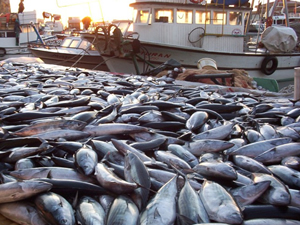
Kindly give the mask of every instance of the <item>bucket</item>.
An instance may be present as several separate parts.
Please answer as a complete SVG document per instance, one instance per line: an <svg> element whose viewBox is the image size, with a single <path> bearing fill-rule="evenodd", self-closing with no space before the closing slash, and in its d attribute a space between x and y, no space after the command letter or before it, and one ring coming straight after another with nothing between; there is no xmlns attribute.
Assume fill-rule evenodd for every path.
<svg viewBox="0 0 300 225"><path fill-rule="evenodd" d="M199 60L197 64L198 69L209 69L213 68L213 69L217 70L217 68L216 61L210 58L203 58Z"/></svg>

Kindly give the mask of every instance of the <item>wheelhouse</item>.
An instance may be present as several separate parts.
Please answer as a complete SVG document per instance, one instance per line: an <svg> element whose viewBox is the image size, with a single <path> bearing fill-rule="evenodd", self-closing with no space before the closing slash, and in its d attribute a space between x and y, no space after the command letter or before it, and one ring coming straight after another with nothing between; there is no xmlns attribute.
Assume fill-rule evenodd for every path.
<svg viewBox="0 0 300 225"><path fill-rule="evenodd" d="M206 50L216 50L240 52L243 51L245 34L245 28L246 18L251 8L244 6L228 5L217 3L205 4L205 5L189 3L185 3L186 1L172 0L162 2L158 0L150 1L137 0L135 3L130 4L134 9L133 31L139 33L141 40L158 43L165 43L178 46L182 46L202 48Z"/></svg>

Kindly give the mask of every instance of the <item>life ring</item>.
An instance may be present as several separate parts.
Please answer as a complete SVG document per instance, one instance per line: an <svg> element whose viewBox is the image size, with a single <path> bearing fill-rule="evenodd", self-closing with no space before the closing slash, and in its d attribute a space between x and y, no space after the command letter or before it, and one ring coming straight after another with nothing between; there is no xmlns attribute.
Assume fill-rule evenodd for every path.
<svg viewBox="0 0 300 225"><path fill-rule="evenodd" d="M264 74L269 75L273 74L276 70L278 66L278 59L274 56L267 56L267 58L266 56L262 62L261 66L261 70ZM272 62L271 67L268 67L268 65L271 61L271 64Z"/></svg>
<svg viewBox="0 0 300 225"><path fill-rule="evenodd" d="M4 57L6 54L6 49L4 48L0 48L0 57Z"/></svg>

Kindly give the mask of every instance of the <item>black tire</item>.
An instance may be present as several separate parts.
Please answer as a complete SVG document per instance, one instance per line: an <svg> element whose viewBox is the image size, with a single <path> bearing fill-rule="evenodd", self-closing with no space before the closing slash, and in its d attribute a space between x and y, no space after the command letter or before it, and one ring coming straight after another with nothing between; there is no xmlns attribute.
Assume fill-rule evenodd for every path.
<svg viewBox="0 0 300 225"><path fill-rule="evenodd" d="M4 48L0 48L0 57L4 57L6 54L6 49Z"/></svg>
<svg viewBox="0 0 300 225"><path fill-rule="evenodd" d="M267 56L267 58L266 56L262 62L261 66L261 70L264 74L269 75L273 74L276 70L278 66L278 59L274 56ZM272 62L271 67L268 67L268 65L271 61L271 64Z"/></svg>

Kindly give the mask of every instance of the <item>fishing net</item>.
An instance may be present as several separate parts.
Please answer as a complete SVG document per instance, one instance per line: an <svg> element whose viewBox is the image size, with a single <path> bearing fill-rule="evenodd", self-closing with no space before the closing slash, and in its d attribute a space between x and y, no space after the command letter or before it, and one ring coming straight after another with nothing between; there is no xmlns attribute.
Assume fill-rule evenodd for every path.
<svg viewBox="0 0 300 225"><path fill-rule="evenodd" d="M176 79L179 80L198 82L209 84L216 84L211 78L207 78L207 76L201 79L201 75L230 74L232 74L232 79L231 77L225 78L225 86L232 86L253 89L253 80L252 78L248 76L248 74L245 70L241 70L235 69L227 71L220 70L216 70L212 68L204 67L206 68L200 69L187 69L177 75ZM171 71L163 71L156 75L158 76L156 77L160 77L168 75ZM223 82L221 78L217 78L215 79L219 82L217 83L223 84Z"/></svg>

